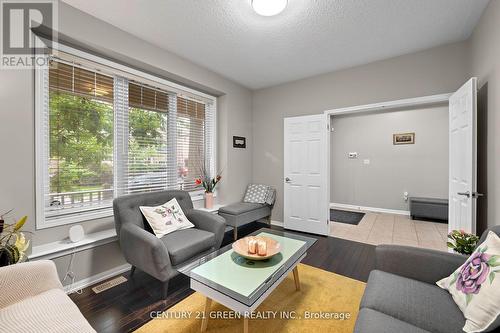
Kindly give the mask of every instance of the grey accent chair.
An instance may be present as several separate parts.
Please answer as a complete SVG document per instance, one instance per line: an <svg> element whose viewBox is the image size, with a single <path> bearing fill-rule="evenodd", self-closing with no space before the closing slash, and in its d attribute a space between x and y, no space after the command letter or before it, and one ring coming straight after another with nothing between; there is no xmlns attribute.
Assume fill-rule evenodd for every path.
<svg viewBox="0 0 500 333"><path fill-rule="evenodd" d="M176 268L189 261L219 249L223 240L225 229L225 221L222 217L206 212L194 209L189 192L176 190L136 194L116 198L113 203L115 226L120 247L127 262L132 265L131 275L137 268L163 282L162 296L166 298L168 287L168 281L178 273ZM138 206L158 206L174 198L176 198L186 216L195 226L194 228L179 230L159 238L154 235Z"/></svg>
<svg viewBox="0 0 500 333"><path fill-rule="evenodd" d="M461 332L465 322L464 316L448 292L438 287L435 283L441 279L450 275L465 262L466 257L461 255L426 249L393 245L381 245L376 247L376 270L371 271L367 284L354 330L357 333L398 333L402 332L421 333L433 332L446 333L452 333ZM496 226L483 233L479 244L485 240L488 231L492 231L500 236L500 226ZM491 332L500 332L498 328ZM496 323L500 322L498 317Z"/></svg>

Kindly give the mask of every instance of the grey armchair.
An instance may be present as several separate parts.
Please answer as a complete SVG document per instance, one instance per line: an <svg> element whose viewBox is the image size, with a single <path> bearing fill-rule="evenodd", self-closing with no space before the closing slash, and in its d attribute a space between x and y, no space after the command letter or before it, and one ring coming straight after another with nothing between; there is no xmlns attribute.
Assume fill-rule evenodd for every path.
<svg viewBox="0 0 500 333"><path fill-rule="evenodd" d="M116 198L113 203L115 226L120 246L125 258L132 266L132 275L137 268L163 282L162 296L166 298L168 287L168 281L178 273L176 269L184 263L218 249L221 245L225 230L225 221L222 217L206 212L193 209L193 204L188 192L175 190L136 194ZM179 230L158 238L150 231L147 223L138 206L156 206L165 203L175 197L188 219L194 224L195 228Z"/></svg>

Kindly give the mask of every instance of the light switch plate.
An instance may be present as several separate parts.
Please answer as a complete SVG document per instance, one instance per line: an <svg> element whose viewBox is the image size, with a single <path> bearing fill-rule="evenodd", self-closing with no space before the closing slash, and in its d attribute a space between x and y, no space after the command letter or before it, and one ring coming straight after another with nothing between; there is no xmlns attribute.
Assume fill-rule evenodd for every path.
<svg viewBox="0 0 500 333"><path fill-rule="evenodd" d="M370 163L370 159L364 159L363 162L364 165L369 165Z"/></svg>
<svg viewBox="0 0 500 333"><path fill-rule="evenodd" d="M358 157L358 153L356 152L349 152L348 154L348 158L351 159L357 159Z"/></svg>

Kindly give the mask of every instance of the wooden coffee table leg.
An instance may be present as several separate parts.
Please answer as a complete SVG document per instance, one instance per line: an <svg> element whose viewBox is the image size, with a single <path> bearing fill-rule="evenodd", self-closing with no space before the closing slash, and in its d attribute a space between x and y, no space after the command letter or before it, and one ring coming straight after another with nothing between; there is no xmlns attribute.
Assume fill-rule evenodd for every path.
<svg viewBox="0 0 500 333"><path fill-rule="evenodd" d="M206 299L204 311L204 315L202 321L201 332L205 332L207 329L208 322L210 309L211 307L212 300L210 298L206 297Z"/></svg>
<svg viewBox="0 0 500 333"><path fill-rule="evenodd" d="M301 290L300 289L300 282L299 277L298 266L297 266L293 269L293 273L295 285L297 291Z"/></svg>
<svg viewBox="0 0 500 333"><path fill-rule="evenodd" d="M248 327L249 325L249 321L248 317L244 317L244 333L248 333L249 329Z"/></svg>

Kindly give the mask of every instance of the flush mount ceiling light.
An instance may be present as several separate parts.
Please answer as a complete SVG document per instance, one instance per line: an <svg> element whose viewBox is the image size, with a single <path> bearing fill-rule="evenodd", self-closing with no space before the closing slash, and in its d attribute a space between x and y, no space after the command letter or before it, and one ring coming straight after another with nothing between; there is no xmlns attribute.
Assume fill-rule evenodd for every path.
<svg viewBox="0 0 500 333"><path fill-rule="evenodd" d="M256 13L263 16L272 16L276 15L280 13L286 8L288 1L289 0L252 0L252 6Z"/></svg>

